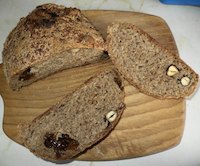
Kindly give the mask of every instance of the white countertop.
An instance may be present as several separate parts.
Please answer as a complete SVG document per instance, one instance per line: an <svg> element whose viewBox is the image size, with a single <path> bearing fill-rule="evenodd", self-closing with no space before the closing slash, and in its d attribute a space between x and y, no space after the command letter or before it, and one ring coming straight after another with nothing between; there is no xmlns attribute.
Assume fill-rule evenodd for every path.
<svg viewBox="0 0 200 166"><path fill-rule="evenodd" d="M175 38L181 58L189 64L196 72L200 74L200 7L178 6L171 6L162 4L157 0L95 0L51 0L53 1L41 0L34 1L28 0L0 0L0 52L2 52L4 42L9 32L14 28L21 17L25 16L38 5L43 3L52 2L82 9L97 9L120 10L127 10L148 13L162 17L168 24ZM200 103L200 89L192 98L187 100L186 112L186 120L184 134L181 143L176 147L166 151L156 154L144 157L116 161L102 162L93 162L71 161L64 165L79 166L77 165L86 166L120 165L149 166L153 165L172 166L196 166L200 165ZM36 157L25 148L22 146L17 144L9 139L4 133L2 129L3 111L4 110L2 98L0 96L0 166L13 166L17 165L24 166L33 166L37 165L44 166L52 166L56 164L48 162ZM2 56L0 53L0 62L2 62Z"/></svg>

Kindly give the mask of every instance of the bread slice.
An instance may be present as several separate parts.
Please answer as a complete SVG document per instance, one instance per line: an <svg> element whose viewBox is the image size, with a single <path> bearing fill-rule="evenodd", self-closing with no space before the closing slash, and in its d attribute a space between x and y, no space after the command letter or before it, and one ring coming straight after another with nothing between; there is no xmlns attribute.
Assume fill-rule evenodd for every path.
<svg viewBox="0 0 200 166"><path fill-rule="evenodd" d="M114 23L108 27L107 46L108 53L112 60L115 66L119 71L130 83L138 88L142 92L160 99L171 98L180 98L185 97L191 95L194 91L198 81L198 75L182 60L177 56L161 46L158 42L145 32L137 27L129 23Z"/></svg>
<svg viewBox="0 0 200 166"><path fill-rule="evenodd" d="M112 70L110 71L106 71L93 78L89 79L84 85L71 94L67 96L40 116L36 118L29 124L20 126L19 131L19 136L22 143L36 155L42 158L50 160L62 160L71 158L82 152L87 148L90 147L106 136L116 125L120 118L122 113L125 108L124 99L123 83L120 77L116 71Z"/></svg>
<svg viewBox="0 0 200 166"><path fill-rule="evenodd" d="M19 89L24 86L28 85L37 80L45 77L60 70L93 63L101 60L104 48L104 40L101 35L89 21L81 12L79 9L73 8L67 8L61 5L49 4L46 4L39 6L34 10L25 18L21 18L19 22L9 35L4 45L3 56L4 71L8 82L12 90Z"/></svg>

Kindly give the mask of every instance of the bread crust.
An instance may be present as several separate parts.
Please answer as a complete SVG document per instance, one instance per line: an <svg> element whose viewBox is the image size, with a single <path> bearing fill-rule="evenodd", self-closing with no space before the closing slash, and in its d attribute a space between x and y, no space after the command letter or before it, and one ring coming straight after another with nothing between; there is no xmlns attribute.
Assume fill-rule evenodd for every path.
<svg viewBox="0 0 200 166"><path fill-rule="evenodd" d="M95 48L100 50L104 50L104 40L100 34L84 15L83 15L79 9L73 8L67 8L63 6L59 5L51 4L43 4L45 5L38 6L27 16L25 18L21 18L19 22L15 28L11 32L7 38L4 44L3 55L3 63L4 71L8 81L9 81L11 77L19 73L27 68L32 66L51 57L61 53L67 50L75 48Z"/></svg>

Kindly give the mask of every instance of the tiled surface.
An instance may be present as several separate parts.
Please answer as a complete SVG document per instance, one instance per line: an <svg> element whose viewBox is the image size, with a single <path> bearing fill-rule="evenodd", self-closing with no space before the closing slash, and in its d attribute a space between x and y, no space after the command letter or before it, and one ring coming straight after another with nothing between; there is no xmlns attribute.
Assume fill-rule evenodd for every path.
<svg viewBox="0 0 200 166"><path fill-rule="evenodd" d="M121 10L137 11L156 15L162 17L168 24L175 38L179 51L181 57L200 74L200 7L176 6L170 6L161 4L158 0L80 0L57 0L52 1L40 0L35 1L27 0L0 0L0 52L2 52L4 42L7 35L16 24L20 17L24 16L36 6L43 3L53 2L83 9L98 9ZM77 166L93 166L114 165L118 166L122 165L147 166L153 165L172 166L196 166L200 165L200 106L198 102L200 101L200 91L198 91L192 98L187 100L187 109L185 130L181 143L176 147L167 151L149 156L127 160L103 162L97 162L69 161L64 163L64 165ZM2 129L3 109L3 102L1 97L0 99L0 166L13 166L17 165L26 166L33 166L37 165L44 166L50 166L56 164L45 161L34 156L26 149L7 138ZM0 62L2 62L2 57L0 53Z"/></svg>

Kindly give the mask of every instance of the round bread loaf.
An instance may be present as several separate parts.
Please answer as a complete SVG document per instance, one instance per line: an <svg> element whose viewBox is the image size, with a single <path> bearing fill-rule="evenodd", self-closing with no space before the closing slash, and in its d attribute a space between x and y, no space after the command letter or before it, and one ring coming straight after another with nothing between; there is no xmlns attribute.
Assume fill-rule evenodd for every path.
<svg viewBox="0 0 200 166"><path fill-rule="evenodd" d="M58 71L95 62L101 60L104 48L104 41L101 35L89 21L81 12L79 9L73 8L67 8L61 5L49 4L45 4L40 6L39 6L24 18L21 18L19 22L9 35L4 45L3 54L3 64L5 75L10 86L14 90L30 84L35 81Z"/></svg>

